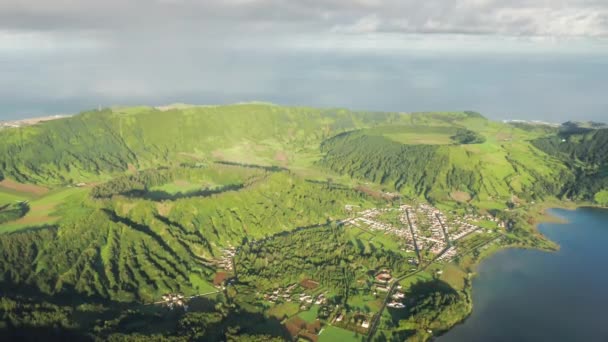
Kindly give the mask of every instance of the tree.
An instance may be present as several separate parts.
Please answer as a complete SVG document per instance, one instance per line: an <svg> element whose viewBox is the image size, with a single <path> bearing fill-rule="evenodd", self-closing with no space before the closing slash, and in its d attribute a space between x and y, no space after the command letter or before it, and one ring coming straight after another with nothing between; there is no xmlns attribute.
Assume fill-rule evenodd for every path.
<svg viewBox="0 0 608 342"><path fill-rule="evenodd" d="M596 203L602 206L608 206L608 188L607 190L603 190L595 194L594 199Z"/></svg>

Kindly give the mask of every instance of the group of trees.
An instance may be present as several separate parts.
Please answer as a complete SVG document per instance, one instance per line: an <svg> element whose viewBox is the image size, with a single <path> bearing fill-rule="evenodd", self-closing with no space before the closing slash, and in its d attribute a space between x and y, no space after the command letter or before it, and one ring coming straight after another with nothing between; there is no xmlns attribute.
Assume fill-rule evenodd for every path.
<svg viewBox="0 0 608 342"><path fill-rule="evenodd" d="M222 171L205 171L206 176L216 172L215 180L231 180L262 172L267 175L238 191L231 191L206 197L190 197L163 204L136 198L116 197L111 201L101 201L90 199L63 204L59 213L62 217L53 228L29 230L0 236L0 279L9 287L32 286L47 294L72 293L120 301L139 301L150 302L166 292L199 293L200 284L210 281L214 272L213 260L219 258L222 246L239 245L245 239L261 239L267 236L299 227L321 224L343 217L345 203L363 204L367 199L364 194L336 184L308 182L285 171L268 173L255 169L232 166L218 166ZM161 176L154 171L132 179L164 179L162 173L172 170L161 170Z"/></svg>
<svg viewBox="0 0 608 342"><path fill-rule="evenodd" d="M30 210L29 205L25 202L21 202L17 203L11 203L3 205L0 205L0 224L12 221L22 217Z"/></svg>
<svg viewBox="0 0 608 342"><path fill-rule="evenodd" d="M491 147L495 151L491 156L485 151L452 145L412 145L399 143L381 135L373 134L373 130L360 130L341 134L324 141L321 145L321 150L324 154L318 164L341 174L346 174L354 178L365 179L392 187L407 195L424 196L431 202L447 199L452 191L463 191L474 197L482 195L486 197L505 198L515 194L520 197L531 200L541 199L546 196L559 195L564 183L573 179L572 172L564 164L529 146L527 142L520 142L515 146L496 145ZM481 142L481 137L478 133L461 130L459 135L465 143Z"/></svg>
<svg viewBox="0 0 608 342"><path fill-rule="evenodd" d="M455 135L451 136L451 138L455 143L462 144L479 144L485 142L485 137L477 132L466 129L458 129Z"/></svg>
<svg viewBox="0 0 608 342"><path fill-rule="evenodd" d="M469 309L466 297L452 288L449 284L437 279L427 281L420 281L411 285L407 293L407 321L414 322L423 329L436 329L443 330L448 328L455 324L465 316Z"/></svg>
<svg viewBox="0 0 608 342"><path fill-rule="evenodd" d="M594 199L596 203L602 206L608 206L608 190L603 190L598 192L594 195Z"/></svg>
<svg viewBox="0 0 608 342"><path fill-rule="evenodd" d="M260 289L267 290L299 282L304 278L311 278L332 290L346 303L351 293L362 286L356 282L360 280L369 281L380 268L387 267L398 273L408 266L406 260L402 255L370 243L370 248L366 249L361 242L357 243L349 239L345 232L343 227L330 224L313 228L307 228L259 241L243 245L236 258L236 270L240 281Z"/></svg>
<svg viewBox="0 0 608 342"><path fill-rule="evenodd" d="M570 169L574 171L575 178L570 180L565 183L561 190L561 195L570 198L578 200L594 200L595 195L608 188L608 129L604 129L590 130L586 129L581 131L567 132L533 140L532 143L538 148L562 161Z"/></svg>
<svg viewBox="0 0 608 342"><path fill-rule="evenodd" d="M431 189L440 173L448 165L449 160L446 154L440 153L439 146L425 145L404 145L382 136L376 136L368 135L363 132L359 131L341 134L323 142L321 146L321 151L326 153L319 163L323 166L329 168L339 173L351 175L350 177L368 179L377 183L391 185L398 189L406 188L411 189L417 194L424 194Z"/></svg>
<svg viewBox="0 0 608 342"><path fill-rule="evenodd" d="M241 167L228 164L217 164L206 167L192 167L186 166L167 168L148 169L134 173L136 174L118 176L107 182L95 186L90 193L91 197L96 198L109 198L115 195L124 195L134 197L140 197L149 198L155 196L147 195L151 190L151 188L169 183L176 180L184 180L193 182L201 185L201 190L195 191L191 194L184 194L175 197L184 197L188 195L195 197L203 194L202 189L205 187L208 192L213 193L211 188L214 186L242 186L269 172L263 169L259 169L248 167ZM166 197L170 197L168 193Z"/></svg>

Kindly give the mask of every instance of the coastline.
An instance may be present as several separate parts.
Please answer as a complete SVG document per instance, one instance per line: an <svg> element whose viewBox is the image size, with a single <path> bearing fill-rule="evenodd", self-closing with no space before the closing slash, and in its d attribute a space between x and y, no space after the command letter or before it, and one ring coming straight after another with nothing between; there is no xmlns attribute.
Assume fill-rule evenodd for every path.
<svg viewBox="0 0 608 342"><path fill-rule="evenodd" d="M462 290L466 295L469 300L465 300L462 305L467 307L467 314L448 328L435 335L428 336L424 341L434 341L440 338L457 326L464 324L471 315L474 309L474 303L472 298L473 285L473 281L478 274L478 270L481 264L490 257L501 251L509 249L518 249L537 250L551 253L559 251L560 245L547 237L538 230L538 226L544 223L567 224L568 220L562 217L557 216L549 212L551 209L562 209L572 211L582 208L596 208L608 210L608 208L595 205L592 203L583 201L579 202L575 202L552 199L531 206L527 212L531 219L526 228L531 230L532 234L539 237L546 243L551 245L543 247L520 243L504 245L492 244L493 248L489 248L481 251L477 260L468 267L473 271L469 273L467 285Z"/></svg>
<svg viewBox="0 0 608 342"><path fill-rule="evenodd" d="M582 209L591 209L601 211L604 213L608 212L608 208L595 205L588 205L588 203L580 202L576 203L567 203L567 205L557 206L549 206L549 208L545 208L544 212L551 209L561 209L571 211ZM533 228L538 229L539 224L548 222L552 224L551 227L543 228L543 230L549 234L550 229L557 229L557 227L552 225L559 225L565 222L573 222L571 221L567 221L561 217L555 220L555 216L551 217L550 212L549 215L550 220L539 220ZM496 246L498 247L480 257L479 262L475 264L475 268L479 269L481 262L494 255L496 252L512 248L513 246ZM447 330L430 339L432 341L437 340L441 341L441 337L459 325L464 324L471 316L472 312L460 322L452 326ZM539 248L528 246L522 249L545 251L548 251L543 248ZM467 291L472 291L473 283L471 282L467 288ZM456 340L459 340L462 336L456 333ZM471 335L471 330L470 329L464 329L469 331L469 338ZM475 325L479 324L478 317L477 317ZM571 225L569 231L575 230ZM518 250L522 248L519 246L515 246ZM483 285L486 290L489 285ZM476 271L473 277L478 275ZM568 253L573 253L570 249ZM575 219L573 215L572 219ZM560 258L557 255L556 258Z"/></svg>

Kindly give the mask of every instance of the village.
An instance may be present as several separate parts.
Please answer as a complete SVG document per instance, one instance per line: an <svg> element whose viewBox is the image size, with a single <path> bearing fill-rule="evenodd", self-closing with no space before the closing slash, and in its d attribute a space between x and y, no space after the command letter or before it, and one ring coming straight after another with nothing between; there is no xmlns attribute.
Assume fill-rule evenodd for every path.
<svg viewBox="0 0 608 342"><path fill-rule="evenodd" d="M376 208L364 210L358 213L353 213L354 217L342 221L343 224L366 230L379 231L396 236L404 242L404 252L416 252L420 263L422 252L427 251L433 254L437 261L448 262L458 255L457 249L454 242L476 232L484 232L489 231L471 222L489 221L494 222L498 228L504 227L504 223L492 216L467 214L460 217L454 216L449 218L437 208L425 203L414 205L403 204L398 208ZM381 218L384 214L397 211L399 215L399 225L384 222ZM352 213L354 206L348 205L344 208Z"/></svg>
<svg viewBox="0 0 608 342"><path fill-rule="evenodd" d="M271 305L280 305L291 302L299 303L299 313L286 319L284 324L294 340L301 339L312 341L316 341L318 337L323 331L323 327L331 326L355 332L364 336L368 333L377 312L367 312L349 309L342 305L330 302L328 293L321 287L319 283L311 279L305 279L300 282L277 288L262 294L263 300ZM395 310L401 310L406 308L405 301L406 296L400 284L395 284L397 280L388 268L382 268L375 273L370 289L374 297L386 302L386 306ZM317 312L306 324L301 318L308 316L305 312Z"/></svg>
<svg viewBox="0 0 608 342"><path fill-rule="evenodd" d="M221 257L213 261L219 269L222 269L229 272L233 271L234 266L233 263L233 259L236 254L237 249L233 246L229 246L229 247L221 250Z"/></svg>
<svg viewBox="0 0 608 342"><path fill-rule="evenodd" d="M416 272L420 263L441 262L449 262L458 256L457 241L475 233L483 233L491 230L478 226L479 222L486 221L495 223L483 226L504 227L503 223L491 216L468 214L461 215L447 214L425 202L418 204L404 204L394 208L375 208L355 211L356 206L347 204L346 209L352 217L339 222L345 227L350 227L369 232L378 232L395 237L401 251L411 254L408 261L412 266L411 272ZM331 326L367 336L377 320L377 310L368 311L354 310L333 302L333 295L312 279L304 279L299 282L256 293L258 300L271 308L282 308L293 305L298 314L291 315L282 322L295 340L299 338L315 342L323 332L324 327ZM384 307L399 311L407 309L413 299L408 300L400 282L404 274L394 277L389 268L382 268L375 271L368 285L368 301L380 301ZM237 247L229 246L221 250L219 256L212 262L218 269L212 284L220 291L234 285L234 258L238 251ZM187 311L186 299L179 295L168 294L163 297L162 304L172 309L180 307Z"/></svg>
<svg viewBox="0 0 608 342"><path fill-rule="evenodd" d="M179 308L183 309L184 311L188 311L187 298L182 294L174 293L169 293L162 296L162 300L154 304L160 304L167 307L171 310Z"/></svg>

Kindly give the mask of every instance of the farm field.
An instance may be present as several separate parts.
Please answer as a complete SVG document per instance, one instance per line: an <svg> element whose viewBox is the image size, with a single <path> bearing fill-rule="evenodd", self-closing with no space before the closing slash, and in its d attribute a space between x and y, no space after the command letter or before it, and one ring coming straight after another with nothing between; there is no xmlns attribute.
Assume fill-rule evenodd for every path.
<svg viewBox="0 0 608 342"><path fill-rule="evenodd" d="M28 200L32 198L32 195L3 188L0 188L0 204L5 204L13 202Z"/></svg>
<svg viewBox="0 0 608 342"><path fill-rule="evenodd" d="M332 342L336 341L353 342L360 342L364 337L357 334L351 331L343 329L338 327L332 326L325 326L322 332L319 336L318 341L321 342Z"/></svg>
<svg viewBox="0 0 608 342"><path fill-rule="evenodd" d="M310 309L305 311L302 311L298 313L298 317L302 318L306 322L310 323L316 320L319 310L319 305L314 304L316 305L312 305Z"/></svg>
<svg viewBox="0 0 608 342"><path fill-rule="evenodd" d="M82 198L88 189L72 187L73 188L66 188L53 190L39 197L28 202L30 209L28 213L23 217L17 220L0 225L0 233L7 233L29 228L52 224L60 220L60 214L56 213L60 206L68 201L78 201L78 198Z"/></svg>

